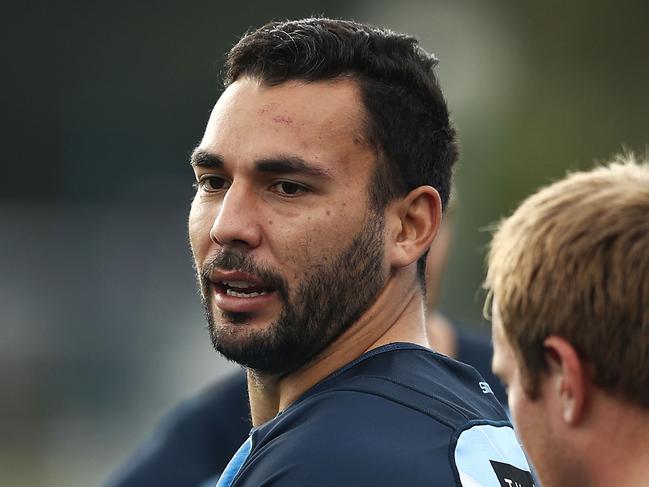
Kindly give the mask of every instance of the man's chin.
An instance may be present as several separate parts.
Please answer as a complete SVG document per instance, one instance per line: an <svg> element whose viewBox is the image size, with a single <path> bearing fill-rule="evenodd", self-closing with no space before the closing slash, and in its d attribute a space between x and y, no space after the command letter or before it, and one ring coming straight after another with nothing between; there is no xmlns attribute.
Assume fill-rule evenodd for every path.
<svg viewBox="0 0 649 487"><path fill-rule="evenodd" d="M281 358L273 355L272 351L261 345L260 341L250 337L216 336L212 335L212 340L215 350L228 360L255 371L264 375L282 375L287 371Z"/></svg>
<svg viewBox="0 0 649 487"><path fill-rule="evenodd" d="M222 312L222 322L220 326L241 325L252 324L253 316L251 313L246 313L226 312Z"/></svg>
<svg viewBox="0 0 649 487"><path fill-rule="evenodd" d="M225 358L242 366L251 369L259 375L277 377L283 377L295 370L305 363L306 359L299 347L295 343L279 345L273 323L261 329L259 324L250 326L246 324L222 323L217 324L212 322L209 326L210 335L214 349Z"/></svg>
<svg viewBox="0 0 649 487"><path fill-rule="evenodd" d="M255 336L259 339L268 337L272 334L272 330L275 326L275 322L272 318L253 313L219 313L217 320L208 320L210 331L218 336L227 336L238 337L237 340L245 341L249 337L251 338Z"/></svg>

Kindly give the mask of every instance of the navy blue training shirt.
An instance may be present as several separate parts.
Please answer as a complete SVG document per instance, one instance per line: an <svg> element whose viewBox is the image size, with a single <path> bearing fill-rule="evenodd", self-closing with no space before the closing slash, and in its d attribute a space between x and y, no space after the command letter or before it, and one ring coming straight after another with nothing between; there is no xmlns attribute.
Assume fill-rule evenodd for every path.
<svg viewBox="0 0 649 487"><path fill-rule="evenodd" d="M252 430L249 438L225 470L218 487L307 486L426 486L499 487L509 485L534 486L527 462L504 411L481 376L471 367L417 345L397 343L371 350L316 385L272 420Z"/></svg>
<svg viewBox="0 0 649 487"><path fill-rule="evenodd" d="M155 431L128 461L112 473L110 480L105 483L106 487L213 487L230 459L248 435L251 428L245 370L238 370L214 383L200 394L186 400L163 418L156 427ZM457 359L474 367L489 384L501 404L505 405L507 401L504 390L491 371L491 357L490 336L476 329L457 327Z"/></svg>

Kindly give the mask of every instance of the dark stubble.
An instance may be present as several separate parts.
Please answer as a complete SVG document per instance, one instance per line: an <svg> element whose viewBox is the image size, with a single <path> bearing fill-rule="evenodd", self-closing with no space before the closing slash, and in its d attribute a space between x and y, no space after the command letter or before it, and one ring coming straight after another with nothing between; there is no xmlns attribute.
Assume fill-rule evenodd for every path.
<svg viewBox="0 0 649 487"><path fill-rule="evenodd" d="M384 222L381 214L371 213L349 247L325 262L315 263L295 293L291 293L280 273L256 263L245 253L230 250L219 253L198 274L204 311L213 346L226 358L263 374L285 375L305 365L353 325L375 300L385 283L386 277L382 268L383 258L383 234ZM228 326L219 326L211 308L208 276L215 267L224 270L239 270L259 278L266 284L274 287L283 304L282 311L278 319L265 329L247 329L245 324L248 317L246 313L221 313L220 321L229 322Z"/></svg>

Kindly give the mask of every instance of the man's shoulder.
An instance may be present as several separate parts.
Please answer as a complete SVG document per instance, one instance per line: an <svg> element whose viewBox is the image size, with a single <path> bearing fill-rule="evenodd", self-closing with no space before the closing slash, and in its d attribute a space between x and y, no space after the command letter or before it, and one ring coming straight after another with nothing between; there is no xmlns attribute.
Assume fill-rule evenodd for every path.
<svg viewBox="0 0 649 487"><path fill-rule="evenodd" d="M242 473L246 480L242 485L308 485L313 486L338 485L392 485L404 481L409 485L422 485L436 479L436 485L452 485L453 473L448 461L448 446L452 440L453 431L443 424L433 421L423 413L375 394L354 390L336 390L315 396L306 401L298 408L284 413L273 422L268 431L253 432L254 447L248 471Z"/></svg>
<svg viewBox="0 0 649 487"><path fill-rule="evenodd" d="M399 404L405 409L415 410L454 429L468 421L482 419L494 421L507 420L505 412L494 396L489 385L473 367L452 359L446 356L416 345L403 343L396 343L371 351L314 388L303 400L308 400L320 394L338 391L354 391L365 394L375 395Z"/></svg>
<svg viewBox="0 0 649 487"><path fill-rule="evenodd" d="M419 347L402 344L395 347L385 347L351 364L323 382L273 420L253 432L253 452L241 473L241 485L263 485L275 482L282 485L297 485L301 482L311 485L392 485L397 482L413 485L430 485L451 486L459 485L464 462L480 463L473 450L488 451L489 442L495 440L501 450L519 449L515 437L504 432L512 428L496 400L480 388L480 376L469 367ZM492 435L476 442L474 429L483 426L493 428ZM483 467L491 469L487 459L482 459ZM474 443L467 449L466 440L469 436Z"/></svg>
<svg viewBox="0 0 649 487"><path fill-rule="evenodd" d="M491 341L491 335L487 331L477 327L457 324L455 328L457 335L457 359L475 368L490 386L499 402L506 407L507 403L507 395L500 381L493 373L491 369L491 364L493 353Z"/></svg>

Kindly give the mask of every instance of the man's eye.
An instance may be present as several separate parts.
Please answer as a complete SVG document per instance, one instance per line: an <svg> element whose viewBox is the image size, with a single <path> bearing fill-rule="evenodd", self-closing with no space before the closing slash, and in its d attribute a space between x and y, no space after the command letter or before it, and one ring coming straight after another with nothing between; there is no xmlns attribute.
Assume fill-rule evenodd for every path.
<svg viewBox="0 0 649 487"><path fill-rule="evenodd" d="M212 192L224 190L228 189L230 185L229 181L221 177L217 176L204 176L198 181L197 185L199 189L203 189L207 192Z"/></svg>
<svg viewBox="0 0 649 487"><path fill-rule="evenodd" d="M274 191L282 195L289 196L295 196L299 194L303 193L307 191L306 187L300 184L288 181L282 181L273 185L272 188Z"/></svg>

